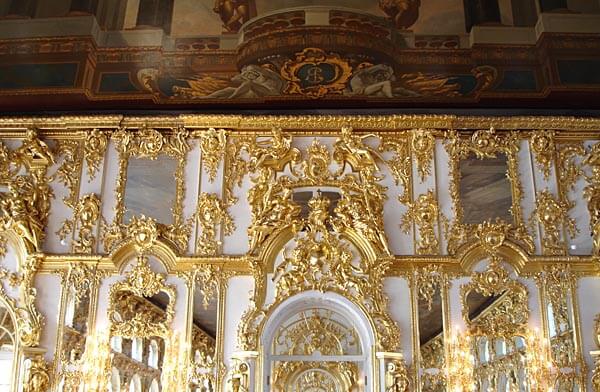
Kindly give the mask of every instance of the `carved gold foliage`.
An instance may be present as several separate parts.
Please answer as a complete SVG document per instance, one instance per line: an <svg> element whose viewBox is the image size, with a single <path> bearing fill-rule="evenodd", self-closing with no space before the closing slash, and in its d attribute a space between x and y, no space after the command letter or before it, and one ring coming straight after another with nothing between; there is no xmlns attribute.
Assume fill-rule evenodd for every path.
<svg viewBox="0 0 600 392"><path fill-rule="evenodd" d="M473 336L486 336L490 338L504 338L510 340L515 336L526 336L529 314L527 289L520 283L510 278L508 272L500 263L499 258L493 258L484 272L473 272L470 283L461 286L461 294L463 317L469 329L469 333ZM483 313L473 319L469 313L467 298L471 290L485 297L496 297L494 303Z"/></svg>
<svg viewBox="0 0 600 392"><path fill-rule="evenodd" d="M234 274L234 272L226 270L222 266L212 265L205 265L195 267L195 275L194 279L196 283L196 287L202 296L202 304L205 309L207 309L211 300L216 299L221 287L226 287L228 281Z"/></svg>
<svg viewBox="0 0 600 392"><path fill-rule="evenodd" d="M250 387L250 368L248 364L238 359L234 358L231 372L227 380L226 385L226 392L248 392Z"/></svg>
<svg viewBox="0 0 600 392"><path fill-rule="evenodd" d="M327 147L319 142L319 140L315 138L307 150L307 156L306 160L302 162L302 167L301 171L303 175L310 183L315 184L323 183L333 178L330 169L332 162L331 153Z"/></svg>
<svg viewBox="0 0 600 392"><path fill-rule="evenodd" d="M82 143L77 140L59 140L57 143L57 155L63 157L63 160L55 175L59 182L63 184L69 191L68 196L64 197L63 200L66 206L72 209L74 208L77 201L79 189L82 165L83 165L83 156Z"/></svg>
<svg viewBox="0 0 600 392"><path fill-rule="evenodd" d="M431 130L423 129L417 129L412 131L411 149L414 155L421 181L422 183L426 177L430 175L431 171L431 163L433 159L435 144L435 138Z"/></svg>
<svg viewBox="0 0 600 392"><path fill-rule="evenodd" d="M71 248L74 253L90 254L94 251L96 240L93 231L100 217L100 208L101 202L97 195L92 193L84 195L77 203L74 207L73 218L65 220L62 225L57 234L61 240L65 240L70 233L77 232L77 238L72 239Z"/></svg>
<svg viewBox="0 0 600 392"><path fill-rule="evenodd" d="M39 345L44 318L37 309L35 305L37 291L34 284L34 277L41 264L41 257L34 255L28 257L22 269L21 275L19 278L19 305L16 310L17 322L17 329L19 332L19 339L22 345L28 347L35 347Z"/></svg>
<svg viewBox="0 0 600 392"><path fill-rule="evenodd" d="M90 181L94 179L101 163L104 158L108 144L108 135L106 131L102 131L98 129L93 129L87 133L86 139L84 143L84 155L87 166L87 171Z"/></svg>
<svg viewBox="0 0 600 392"><path fill-rule="evenodd" d="M573 191L578 179L583 175L583 171L576 158L585 156L585 149L582 142L574 142L572 143L562 143L557 146L557 152L556 159L559 196L560 200L567 204L570 210L575 204L569 199L569 192Z"/></svg>
<svg viewBox="0 0 600 392"><path fill-rule="evenodd" d="M590 226L593 237L593 253L596 257L600 256L600 143L595 143L582 163L592 168L592 175L587 177L587 185L584 189L584 196L588 201L588 209L590 216Z"/></svg>
<svg viewBox="0 0 600 392"><path fill-rule="evenodd" d="M448 343L447 380L446 384L449 391L473 391L474 369L474 357L470 354L472 341L470 334L460 335L454 333Z"/></svg>
<svg viewBox="0 0 600 392"><path fill-rule="evenodd" d="M600 357L599 357L597 358L596 359L596 366L593 372L592 377L592 387L594 392L600 392Z"/></svg>
<svg viewBox="0 0 600 392"><path fill-rule="evenodd" d="M419 299L425 301L428 306L428 310L431 311L435 294L437 293L441 293L442 288L447 284L448 276L440 269L442 268L438 265L431 264L419 269L415 269L414 273L415 283Z"/></svg>
<svg viewBox="0 0 600 392"><path fill-rule="evenodd" d="M338 389L344 391L352 391L356 389L359 382L359 373L357 364L352 362L326 362L291 361L287 362L276 362L273 373L273 386L275 391L286 391L290 390L299 391L337 391Z"/></svg>
<svg viewBox="0 0 600 392"><path fill-rule="evenodd" d="M385 161L388 166L397 186L402 183L403 193L399 197L400 202L405 203L410 201L412 196L412 163L410 151L411 147L408 138L405 136L385 136L381 138L381 142L379 149L382 153L389 152L393 153L392 158Z"/></svg>
<svg viewBox="0 0 600 392"><path fill-rule="evenodd" d="M414 202L407 202L408 209L402 217L400 226L403 231L408 234L411 230L412 223L419 228L419 239L416 252L421 255L430 255L439 254L439 242L435 232L435 226L440 220L447 225L447 222L439 210L438 203L435 195L431 189L427 193L419 195Z"/></svg>
<svg viewBox="0 0 600 392"><path fill-rule="evenodd" d="M23 392L45 392L49 390L50 386L50 368L48 363L44 360L43 356L39 355L30 359L30 365L27 374L25 383L23 387Z"/></svg>
<svg viewBox="0 0 600 392"><path fill-rule="evenodd" d="M125 281L118 282L112 285L110 291L110 303L108 313L111 323L110 330L112 336L120 336L130 339L136 337L147 338L155 336L166 338L170 337L170 325L173 319L175 310L175 287L165 283L166 277L165 275L152 271L147 256L140 255L137 259L137 263L128 274ZM161 292L165 293L169 300L166 308L163 322L156 322L148 317L142 312L136 312L132 318L123 320L122 317L117 315L118 311L116 306L118 295L124 293L130 293L135 296L140 297L149 298Z"/></svg>
<svg viewBox="0 0 600 392"><path fill-rule="evenodd" d="M243 316L238 335L241 346L246 350L252 350L257 343L257 332L264 321L264 314L271 306L275 306L289 297L303 291L312 290L336 292L354 299L367 309L373 319L379 338L378 344L381 348L392 351L398 344L399 333L396 326L386 311L387 299L383 293L383 277L390 263L388 260L378 260L377 264L364 260L357 260L348 245L339 238L339 234L330 232L328 227L336 227L329 213L330 201L319 194L309 201L310 212L305 225L305 231L296 234L295 245L291 253L284 251L284 261L277 267L273 278L276 294L276 303L266 306L263 299L257 299ZM255 266L257 283L263 279L264 273L259 266ZM258 301L267 308L261 310L255 306Z"/></svg>
<svg viewBox="0 0 600 392"><path fill-rule="evenodd" d="M388 362L386 366L385 381L385 392L405 392L409 391L410 383L408 375L408 371L406 365L403 360L396 359Z"/></svg>
<svg viewBox="0 0 600 392"><path fill-rule="evenodd" d="M534 154L535 160L546 181L549 178L552 165L554 161L556 153L556 145L554 140L556 132L545 130L532 131L530 143L531 148Z"/></svg>
<svg viewBox="0 0 600 392"><path fill-rule="evenodd" d="M460 199L460 173L459 166L461 160L473 155L479 159L494 158L503 153L507 157L508 167L507 176L511 184L512 192L512 202L511 213L513 217L513 222L508 223L510 229L507 234L511 239L523 245L528 252L533 252L534 246L531 234L527 231L522 213L521 204L523 193L519 175L518 163L519 139L518 133L514 132L499 134L492 128L488 130L479 130L469 135L462 135L455 131L449 131L446 136L446 149L449 155L450 190L455 216L448 237L448 250L450 254L455 254L462 245L470 241L475 233L476 226L463 224L463 210Z"/></svg>
<svg viewBox="0 0 600 392"><path fill-rule="evenodd" d="M212 256L217 254L222 242L215 238L217 234L217 226L221 226L224 235L231 235L235 229L233 219L228 212L226 207L222 201L218 198L216 194L210 194L203 192L198 199L197 208L197 216L201 231L198 237L196 248L200 255L207 256Z"/></svg>
<svg viewBox="0 0 600 392"><path fill-rule="evenodd" d="M216 176L219 163L225 156L227 140L227 132L223 129L210 128L199 133L200 135L200 146L202 153L202 161L205 172L209 175L209 181L214 182Z"/></svg>
<svg viewBox="0 0 600 392"><path fill-rule="evenodd" d="M542 225L544 230L544 235L542 239L543 250L545 254L554 255L563 255L567 253L566 244L561 238L562 227L566 228L567 232L571 237L575 237L578 232L575 220L569 217L568 213L569 207L567 203L556 199L548 189L537 193L536 208L532 213Z"/></svg>

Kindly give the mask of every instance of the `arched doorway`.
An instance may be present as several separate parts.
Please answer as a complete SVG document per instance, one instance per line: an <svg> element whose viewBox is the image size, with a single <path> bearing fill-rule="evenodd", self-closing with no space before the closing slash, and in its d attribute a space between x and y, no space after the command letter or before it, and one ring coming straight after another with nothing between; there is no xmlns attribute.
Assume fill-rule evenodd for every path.
<svg viewBox="0 0 600 392"><path fill-rule="evenodd" d="M368 320L360 309L349 300L338 294L309 291L294 296L285 301L274 311L265 325L262 337L264 350L263 357L263 384L271 392L325 392L372 391L374 381L372 350L374 343L374 333Z"/></svg>

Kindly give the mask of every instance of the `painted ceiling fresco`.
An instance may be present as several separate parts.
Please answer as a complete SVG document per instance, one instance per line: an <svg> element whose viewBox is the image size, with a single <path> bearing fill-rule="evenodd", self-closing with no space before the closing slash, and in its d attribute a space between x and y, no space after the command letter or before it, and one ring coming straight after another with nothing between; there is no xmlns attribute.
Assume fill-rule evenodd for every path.
<svg viewBox="0 0 600 392"><path fill-rule="evenodd" d="M494 0L474 0L475 6L466 9L463 0L146 0L119 2L104 0L100 8L65 18L59 1L23 18L0 8L0 105L6 108L26 109L34 100L50 109L63 107L98 108L129 106L139 108L168 107L192 108L201 107L292 107L385 107L562 106L591 107L600 106L600 20L600 1L597 6L551 14L555 32L539 33L545 15L531 15L536 0L525 0L516 5ZM93 17L100 29L84 29ZM571 24L560 27L564 17ZM584 25L582 32L568 32Z"/></svg>

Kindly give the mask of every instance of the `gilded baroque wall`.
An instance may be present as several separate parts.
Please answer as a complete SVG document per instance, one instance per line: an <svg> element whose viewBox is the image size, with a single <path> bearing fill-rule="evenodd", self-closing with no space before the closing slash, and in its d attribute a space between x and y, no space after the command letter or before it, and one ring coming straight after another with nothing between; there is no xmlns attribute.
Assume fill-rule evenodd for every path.
<svg viewBox="0 0 600 392"><path fill-rule="evenodd" d="M521 380L532 390L600 389L600 370L595 370L598 350L597 300L600 247L600 149L597 119L534 117L378 116L312 116L298 117L220 116L126 117L113 115L90 117L0 118L0 185L2 246L0 305L7 310L6 325L13 325L13 391L100 390L123 388L175 391L182 385L209 390L287 390L310 387L308 372L333 375L328 390L476 390L519 387ZM326 306L347 304L365 317L366 330L350 328L349 315ZM304 333L302 322L324 332L318 343L291 343ZM299 297L314 306L286 319L285 308ZM332 360L315 362L315 350Z"/></svg>

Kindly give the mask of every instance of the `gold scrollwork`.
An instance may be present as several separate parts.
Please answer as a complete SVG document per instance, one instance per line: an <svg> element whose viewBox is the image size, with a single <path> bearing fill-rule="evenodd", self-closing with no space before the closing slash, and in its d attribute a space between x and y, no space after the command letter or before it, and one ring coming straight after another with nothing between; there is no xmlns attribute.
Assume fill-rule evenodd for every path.
<svg viewBox="0 0 600 392"><path fill-rule="evenodd" d="M549 178L551 169L556 155L555 132L546 130L538 130L532 132L530 143L531 148L534 154L535 160L545 179Z"/></svg>
<svg viewBox="0 0 600 392"><path fill-rule="evenodd" d="M61 240L65 240L68 235L76 231L78 233L77 238L72 240L71 248L74 253L90 254L94 251L96 243L96 239L93 232L94 228L100 217L100 208L101 202L96 194L91 193L83 196L74 207L73 215L73 219L66 219L63 223L57 234Z"/></svg>
<svg viewBox="0 0 600 392"><path fill-rule="evenodd" d="M408 209L402 217L400 226L405 233L410 233L412 224L418 225L420 239L417 244L416 253L420 255L434 255L440 252L438 239L435 232L435 226L440 221L446 226L448 225L446 218L440 211L436 197L431 189L427 193L419 195L415 201L406 203Z"/></svg>
<svg viewBox="0 0 600 392"><path fill-rule="evenodd" d="M196 245L197 252L201 255L206 256L213 256L218 253L218 249L221 245L221 242L215 238L217 234L216 227L220 225L224 235L230 235L236 229L232 218L223 202L218 198L216 194L211 194L202 192L198 200L197 207L197 216L201 231L198 237Z"/></svg>
<svg viewBox="0 0 600 392"><path fill-rule="evenodd" d="M209 181L213 183L216 178L219 163L225 155L227 140L227 132L223 129L210 128L200 132L200 146L202 154L202 161L205 172L209 175Z"/></svg>
<svg viewBox="0 0 600 392"><path fill-rule="evenodd" d="M110 331L112 336L120 336L131 339L135 337L148 338L158 336L168 340L171 334L170 325L174 317L176 293L174 286L165 284L166 275L154 272L150 267L148 257L139 254L136 264L127 275L126 280L113 284L110 289L110 303L108 313L111 322ZM169 300L164 313L164 321L156 322L143 312L135 312L130 319L125 319L123 315L118 315L117 303L119 294L129 293L139 297L148 298L160 293L166 294Z"/></svg>
<svg viewBox="0 0 600 392"><path fill-rule="evenodd" d="M410 201L412 197L412 162L410 152L411 148L415 151L420 151L414 153L419 157L416 159L424 159L422 168L425 165L427 152L422 149L430 148L422 144L421 136L416 141L413 136L412 142L418 144L412 147L411 144L406 136L383 136L378 150L383 153L388 152L393 152L392 158L385 161L395 181L396 185L402 184L403 192L399 197L400 203L406 203ZM424 136L425 143L429 143L428 136Z"/></svg>
<svg viewBox="0 0 600 392"><path fill-rule="evenodd" d="M455 131L447 132L446 149L449 155L450 189L455 216L448 237L448 250L450 254L456 254L457 250L471 239L477 226L463 224L463 209L461 204L459 187L460 179L459 165L461 160L466 158L473 153L478 159L495 158L500 154L506 155L508 166L507 176L510 180L512 191L512 206L510 210L514 220L507 225L510 229L507 233L510 238L523 245L530 254L535 250L532 237L527 230L524 220L521 205L523 194L518 167L519 135L515 131L500 135L492 127L488 130L480 130L473 133L468 137L461 135Z"/></svg>
<svg viewBox="0 0 600 392"><path fill-rule="evenodd" d="M59 140L57 148L57 155L62 156L63 160L55 175L58 180L70 190L68 196L64 197L63 200L66 206L72 209L74 208L77 202L83 161L83 151L81 141L77 140Z"/></svg>
<svg viewBox="0 0 600 392"><path fill-rule="evenodd" d="M115 191L117 203L115 209L115 216L112 222L104 228L104 247L106 251L112 251L115 245L125 239L126 226L124 222L125 208L125 202L124 198L127 174L128 158L133 157L156 159L163 153L177 160L178 164L175 172L176 186L175 200L172 209L174 220L172 225L158 225L159 235L173 242L180 250L187 249L192 224L190 220L185 220L183 214L183 204L185 193L185 182L184 175L187 154L190 148L188 141L189 132L183 128L177 128L163 134L157 130L145 127L135 131L120 129L113 133L112 138L116 143L119 154L119 173L117 178Z"/></svg>
<svg viewBox="0 0 600 392"><path fill-rule="evenodd" d="M39 355L30 359L30 365L27 373L27 377L23 389L24 392L47 392L50 386L50 371L48 362L44 360L43 356Z"/></svg>
<svg viewBox="0 0 600 392"><path fill-rule="evenodd" d="M590 216L590 226L593 238L593 253L596 257L600 256L600 143L594 144L583 162L586 165L592 167L592 175L587 178L587 185L584 190L584 195L588 202L588 209Z"/></svg>
<svg viewBox="0 0 600 392"><path fill-rule="evenodd" d="M87 166L87 173L91 181L95 178L105 154L108 144L108 136L107 131L103 131L98 129L94 129L88 132L84 144L84 156Z"/></svg>
<svg viewBox="0 0 600 392"><path fill-rule="evenodd" d="M411 149L414 155L417 166L417 170L420 176L421 182L423 182L425 178L431 174L431 163L433 159L435 144L435 138L431 130L423 129L417 129L412 131Z"/></svg>
<svg viewBox="0 0 600 392"><path fill-rule="evenodd" d="M566 202L556 199L548 189L537 193L536 206L532 213L543 226L544 234L542 241L543 250L544 254L555 255L564 255L567 253L566 242L561 239L561 229L565 227L568 234L573 238L578 232L575 220L569 217L568 212L569 207Z"/></svg>

